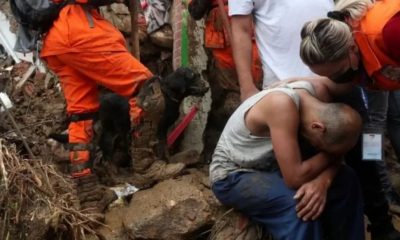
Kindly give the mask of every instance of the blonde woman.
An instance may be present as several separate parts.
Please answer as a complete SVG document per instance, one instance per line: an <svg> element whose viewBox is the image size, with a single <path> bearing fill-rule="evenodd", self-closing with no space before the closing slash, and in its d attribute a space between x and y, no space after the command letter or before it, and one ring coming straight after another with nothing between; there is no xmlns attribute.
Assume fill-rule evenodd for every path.
<svg viewBox="0 0 400 240"><path fill-rule="evenodd" d="M328 18L321 19L306 23L302 30L301 35L302 39L301 46L300 55L304 63L306 63L314 73L328 77L337 83L354 80L353 77L357 76L364 83L373 88L384 90L393 90L400 89L400 1L396 0L384 0L375 2L372 0L339 0L336 5L336 10L328 13ZM361 72L364 72L369 77L363 78Z"/></svg>
<svg viewBox="0 0 400 240"><path fill-rule="evenodd" d="M308 65L313 72L320 75L329 77L333 82L340 83L353 81L360 83L363 88L361 92L365 96L363 100L370 120L365 126L383 132L386 124L386 114L388 114L388 131L397 155L400 156L400 100L400 91L387 92L382 90L391 90L400 89L400 0L384 0L380 1L366 0L338 0L334 11L328 13L328 18L319 19L305 24L301 33L301 39L300 56L304 63ZM364 162L360 164L360 179L364 188L366 212L372 223L371 231L374 239L400 239L400 234L394 230L386 213L387 209L383 200L376 191L371 191L377 177L387 176L382 161L378 162ZM374 91L370 89L377 89L380 91Z"/></svg>

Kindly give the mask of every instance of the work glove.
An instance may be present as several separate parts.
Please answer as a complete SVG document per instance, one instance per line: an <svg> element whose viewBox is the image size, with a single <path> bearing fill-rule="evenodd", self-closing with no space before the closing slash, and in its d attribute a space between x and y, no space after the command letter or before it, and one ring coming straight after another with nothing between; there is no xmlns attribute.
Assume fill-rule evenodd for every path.
<svg viewBox="0 0 400 240"><path fill-rule="evenodd" d="M79 177L75 179L77 194L80 204L82 210L86 210L93 213L103 213L109 204L117 199L117 195L111 190L100 185L98 178L95 174L91 174Z"/></svg>

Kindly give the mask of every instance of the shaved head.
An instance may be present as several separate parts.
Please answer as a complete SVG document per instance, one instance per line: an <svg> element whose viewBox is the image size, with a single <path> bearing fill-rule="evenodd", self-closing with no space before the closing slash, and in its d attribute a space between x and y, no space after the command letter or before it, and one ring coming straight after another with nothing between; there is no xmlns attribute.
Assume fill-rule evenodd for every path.
<svg viewBox="0 0 400 240"><path fill-rule="evenodd" d="M309 142L313 146L322 151L329 153L341 155L344 154L354 147L358 140L362 127L362 120L360 115L354 109L347 105L342 103L330 103L322 102L310 94L305 93L301 95L301 133Z"/></svg>
<svg viewBox="0 0 400 240"><path fill-rule="evenodd" d="M319 117L321 121L325 126L326 130L324 134L324 139L327 146L340 144L349 146L349 149L353 147L357 140L361 130L362 126L362 121L360 115L353 109L346 104L338 103L328 103L323 105L319 112Z"/></svg>

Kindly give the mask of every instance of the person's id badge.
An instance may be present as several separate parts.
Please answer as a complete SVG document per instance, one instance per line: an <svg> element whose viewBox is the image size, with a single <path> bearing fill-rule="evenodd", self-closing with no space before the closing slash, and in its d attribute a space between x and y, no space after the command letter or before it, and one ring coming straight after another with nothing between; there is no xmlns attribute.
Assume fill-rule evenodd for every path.
<svg viewBox="0 0 400 240"><path fill-rule="evenodd" d="M362 136L362 157L364 161L382 161L384 156L383 151L383 135L381 131L368 129L369 130L364 130Z"/></svg>

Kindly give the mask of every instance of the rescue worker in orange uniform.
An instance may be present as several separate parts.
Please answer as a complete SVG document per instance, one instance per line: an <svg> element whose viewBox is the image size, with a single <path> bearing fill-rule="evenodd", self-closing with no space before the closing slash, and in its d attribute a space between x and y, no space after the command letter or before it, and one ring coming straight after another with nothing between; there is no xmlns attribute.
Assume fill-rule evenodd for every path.
<svg viewBox="0 0 400 240"><path fill-rule="evenodd" d="M101 16L96 8L100 5L112 4L113 0L76 0L74 4L67 4L61 11L58 18L45 36L41 53L41 57L47 64L49 68L57 74L67 103L67 112L70 120L69 129L70 158L72 167L72 176L77 180L78 192L82 208L94 207L101 198L100 194L96 199L95 194L97 179L91 168L91 161L90 151L93 134L93 119L99 108L99 95L98 86L100 85L116 93L129 99L131 123L135 124L139 122L143 112L137 105L134 97L144 82L154 75L128 52L123 35L110 23Z"/></svg>
<svg viewBox="0 0 400 240"><path fill-rule="evenodd" d="M204 44L207 49L211 50L214 66L210 66L214 69L210 73L209 79L212 97L212 103L208 124L206 131L206 148L208 153L206 153L206 160L210 161L212 152L216 145L216 140L215 133L219 136L225 124L232 113L240 103L240 89L231 47L230 21L228 15L228 0L192 0L189 5L189 11L192 17L196 20L202 19L204 15L207 14L205 21L205 31ZM263 77L262 66L255 40L253 40L253 53L252 74L256 85L260 85Z"/></svg>

